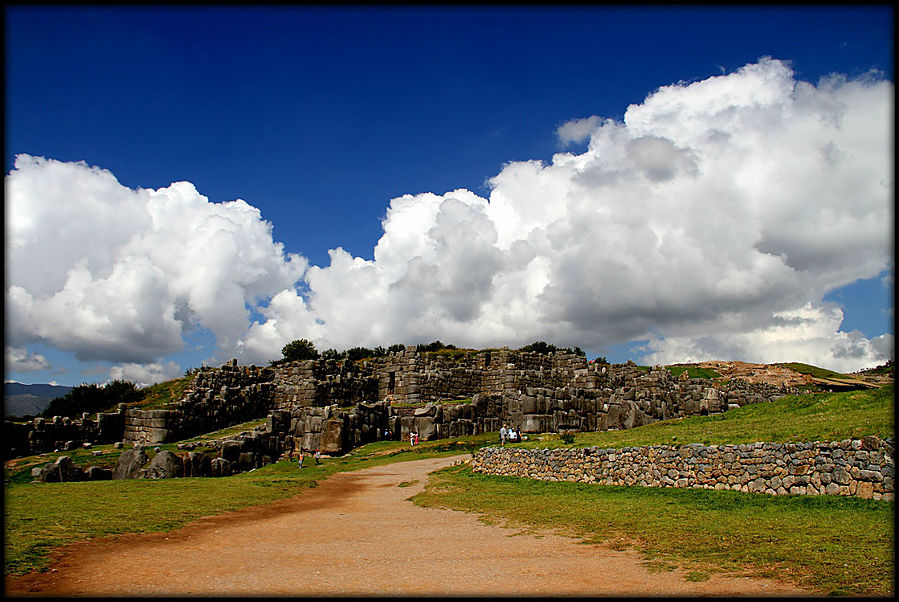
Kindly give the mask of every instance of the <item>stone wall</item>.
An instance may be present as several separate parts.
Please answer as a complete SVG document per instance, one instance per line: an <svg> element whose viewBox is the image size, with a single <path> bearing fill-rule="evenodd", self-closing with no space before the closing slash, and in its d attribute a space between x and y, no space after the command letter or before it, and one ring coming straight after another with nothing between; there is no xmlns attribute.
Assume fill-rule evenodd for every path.
<svg viewBox="0 0 899 602"><path fill-rule="evenodd" d="M121 440L124 422L123 405L115 413L96 413L96 419L91 419L89 413L84 413L81 418L74 418L55 416L51 419L36 417L27 423L16 423L5 420L3 429L4 445L10 458L14 457L63 450L70 450L81 446L85 443L110 443Z"/></svg>
<svg viewBox="0 0 899 602"><path fill-rule="evenodd" d="M772 443L706 446L697 444L678 446L661 445L613 449L588 448L576 449L527 449L515 447L495 447L480 449L470 464L475 472L496 475L525 477L553 481L573 481L608 485L726 489L765 494L845 495L888 500L894 499L894 450L892 438L884 440L872 436L836 442Z"/></svg>
<svg viewBox="0 0 899 602"><path fill-rule="evenodd" d="M394 438L407 438L410 432L419 432L422 440L497 431L503 423L527 433L625 429L675 417L721 412L747 404L769 401L791 391L734 380L719 390L703 379L675 378L664 368L642 369L633 364L589 364L584 357L562 352L543 354L498 349L475 352L420 353L410 346L404 351L360 362L321 360L290 362L267 368L238 366L235 359L219 368L199 371L182 399L162 408L147 410L130 409L98 416L97 421L82 419L76 428L65 419L5 428L7 447L27 453L53 450L69 441L106 442L120 440L153 444L181 439L262 417L274 411L288 412L293 422L288 431L303 449L312 450L322 445L344 452L361 442L373 440L367 431L379 432L388 429ZM373 414L368 409L376 404L386 404Z"/></svg>
<svg viewBox="0 0 899 602"><path fill-rule="evenodd" d="M355 447L385 438L385 429L393 431L389 404L382 402L367 404L361 402L350 408L341 408L336 404L320 407L296 407L291 411L281 410L276 412L269 418L270 428L276 429L283 439L284 435L290 435L293 449L308 451L320 450L324 454L343 454Z"/></svg>
<svg viewBox="0 0 899 602"><path fill-rule="evenodd" d="M182 399L161 409L142 410L130 409L125 411L123 440L131 442L141 442L147 444L163 443L221 429L239 423L265 416L271 409L275 385L273 381L274 375L270 369L253 366L240 367L234 360L218 369L208 369L198 372Z"/></svg>
<svg viewBox="0 0 899 602"><path fill-rule="evenodd" d="M271 368L274 386L273 393L273 407L277 409L290 410L296 407L325 406L333 404L347 406L363 401L376 401L378 397L378 376L368 363L359 364L344 360L306 360L281 364Z"/></svg>
<svg viewBox="0 0 899 602"><path fill-rule="evenodd" d="M769 401L789 392L775 387L750 386L737 380L720 389L710 386L706 379L673 378L667 370L657 367L647 371L631 363L614 365L588 364L584 357L562 352L542 354L499 349L468 353L419 353L410 347L405 351L362 362L323 360L286 363L274 368L275 408L293 412L296 407L322 407L334 404L345 409L358 403L390 402L395 405L392 431L405 438L411 430L435 438L497 430L502 422L528 433L574 430L587 431L629 428L676 417L720 412L751 403ZM479 398L492 401L488 404L465 403L445 405L447 401ZM318 431L309 431L295 436L305 437ZM405 411L401 406L420 406Z"/></svg>

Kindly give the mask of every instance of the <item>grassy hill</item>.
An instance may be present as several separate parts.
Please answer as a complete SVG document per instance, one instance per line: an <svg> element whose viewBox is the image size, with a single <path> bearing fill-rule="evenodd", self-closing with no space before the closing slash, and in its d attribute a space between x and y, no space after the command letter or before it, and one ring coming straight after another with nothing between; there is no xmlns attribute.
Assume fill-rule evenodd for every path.
<svg viewBox="0 0 899 602"><path fill-rule="evenodd" d="M774 365L785 367L799 373L821 378L841 378L846 375L830 370L803 363L793 362L791 363L779 363Z"/></svg>
<svg viewBox="0 0 899 602"><path fill-rule="evenodd" d="M673 376L677 377L686 371L688 375L688 378L702 378L709 379L720 378L721 376L718 372L712 369L689 365L678 364L676 365L669 365L665 367Z"/></svg>
<svg viewBox="0 0 899 602"><path fill-rule="evenodd" d="M557 434L541 435L520 445L528 447L582 447L595 446L607 448L663 444L701 443L708 444L730 444L759 442L830 441L869 435L892 438L894 431L894 389L891 385L879 389L834 393L821 393L787 396L770 403L753 404L723 413L669 420L627 430L578 433L573 443L565 444Z"/></svg>

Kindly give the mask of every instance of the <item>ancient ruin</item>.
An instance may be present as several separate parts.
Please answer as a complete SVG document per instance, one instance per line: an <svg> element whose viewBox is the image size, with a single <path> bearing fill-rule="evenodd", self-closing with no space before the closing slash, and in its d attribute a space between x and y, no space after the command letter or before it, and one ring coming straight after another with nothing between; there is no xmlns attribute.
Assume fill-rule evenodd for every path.
<svg viewBox="0 0 899 602"><path fill-rule="evenodd" d="M98 414L96 420L59 418L51 420L36 418L33 422L7 429L7 447L17 453L32 453L71 448L85 442L125 442L151 445L180 440L257 418L269 416L264 435L278 441L266 455L253 448L246 453L278 457L278 449L320 450L327 454L341 454L364 443L382 439L408 439L409 432L417 432L422 441L496 431L504 424L528 433L623 429L681 416L720 412L747 404L768 401L792 391L789 387L735 380L716 387L707 379L674 378L664 367L644 368L633 364L589 363L585 357L559 351L549 354L499 349L476 351L419 352L412 346L384 357L358 361L321 359L283 363L271 367L239 366L235 359L219 368L199 370L181 400L158 409L119 408L116 412Z"/></svg>
<svg viewBox="0 0 899 602"><path fill-rule="evenodd" d="M575 353L557 351L547 354L504 349L421 352L409 347L382 357L357 361L324 359L279 363L269 367L239 366L235 359L220 367L199 370L180 400L157 409L120 408L96 417L39 419L7 430L7 449L24 454L111 442L124 449L114 470L76 467L66 455L33 470L34 478L41 481L227 476L272 463L291 450L339 455L368 442L386 439L407 441L413 431L423 441L498 431L503 424L528 434L626 429L673 418L722 412L748 404L772 401L810 383L800 374L774 367L776 386L754 374L763 367L742 363L716 364L722 372L733 371L733 379L689 378L686 371L675 378L667 368L590 362ZM477 453L473 467L484 472L603 483L725 488L780 493L892 496L892 440L872 454L883 461L871 463L854 441L832 451L791 450L787 459L784 445L760 444L758 449L741 446L627 449L621 450L503 450L487 448ZM264 417L265 424L228 438L203 443L216 452L193 451L194 443L179 443L177 453L158 448L151 461L144 448L185 439ZM845 452L867 462L846 480L840 458ZM733 465L732 470L706 470L705 462ZM780 466L813 462L815 466L784 472ZM726 480L707 481L712 472Z"/></svg>

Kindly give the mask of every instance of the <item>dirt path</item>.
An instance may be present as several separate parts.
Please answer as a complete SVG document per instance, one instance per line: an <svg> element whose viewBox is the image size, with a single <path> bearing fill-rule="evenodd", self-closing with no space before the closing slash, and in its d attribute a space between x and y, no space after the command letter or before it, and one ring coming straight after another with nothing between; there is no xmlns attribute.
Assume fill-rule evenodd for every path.
<svg viewBox="0 0 899 602"><path fill-rule="evenodd" d="M807 592L769 580L715 577L702 583L687 582L681 572L648 573L636 552L612 550L553 535L525 535L511 529L481 524L473 514L417 507L406 499L421 490L429 472L460 460L461 456L400 463L332 476L313 489L287 500L200 520L170 533L121 536L67 546L53 563L54 572L7 579L7 596L208 596L220 595L385 596L448 595L453 596L560 595L801 595Z"/></svg>

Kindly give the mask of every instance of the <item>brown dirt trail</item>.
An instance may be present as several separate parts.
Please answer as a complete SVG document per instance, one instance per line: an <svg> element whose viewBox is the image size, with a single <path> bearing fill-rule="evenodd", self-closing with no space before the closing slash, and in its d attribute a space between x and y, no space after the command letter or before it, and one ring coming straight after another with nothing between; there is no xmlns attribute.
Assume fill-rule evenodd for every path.
<svg viewBox="0 0 899 602"><path fill-rule="evenodd" d="M523 595L791 596L815 594L770 580L716 576L704 582L689 582L682 571L650 573L634 550L616 551L600 545L586 545L562 536L523 534L516 530L482 523L472 514L416 506L407 499L422 490L428 473L459 460L459 456L400 463L332 476L313 489L286 500L199 520L173 532L110 537L66 546L55 557L51 572L6 579L6 595L21 596L299 596L500 596Z"/></svg>

